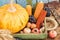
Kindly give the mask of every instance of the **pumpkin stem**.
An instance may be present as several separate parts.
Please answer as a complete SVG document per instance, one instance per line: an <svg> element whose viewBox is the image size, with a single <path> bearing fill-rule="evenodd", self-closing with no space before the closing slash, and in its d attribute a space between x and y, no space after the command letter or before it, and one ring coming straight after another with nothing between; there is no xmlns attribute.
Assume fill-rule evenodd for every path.
<svg viewBox="0 0 60 40"><path fill-rule="evenodd" d="M7 10L10 12L15 12L16 10L17 9L13 6L14 0L11 0L10 3L10 8Z"/></svg>

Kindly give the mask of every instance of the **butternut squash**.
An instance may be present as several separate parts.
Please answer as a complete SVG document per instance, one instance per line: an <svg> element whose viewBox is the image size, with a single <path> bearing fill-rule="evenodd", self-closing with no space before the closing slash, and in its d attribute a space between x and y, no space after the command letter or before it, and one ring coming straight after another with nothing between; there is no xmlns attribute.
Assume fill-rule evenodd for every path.
<svg viewBox="0 0 60 40"><path fill-rule="evenodd" d="M43 9L44 7L44 3L43 2L39 2L36 7L35 14L34 12L34 17L37 19L39 15Z"/></svg>

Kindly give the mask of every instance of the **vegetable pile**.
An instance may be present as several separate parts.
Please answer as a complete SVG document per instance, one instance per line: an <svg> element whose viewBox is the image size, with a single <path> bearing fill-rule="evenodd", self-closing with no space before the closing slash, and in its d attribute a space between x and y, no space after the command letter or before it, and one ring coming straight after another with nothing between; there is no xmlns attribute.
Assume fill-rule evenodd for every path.
<svg viewBox="0 0 60 40"><path fill-rule="evenodd" d="M5 34L6 31L3 32L1 31L2 34L0 34L1 37L2 37L2 34L5 35L4 37L7 35L9 37L8 39L11 38L9 37L10 35L7 34L10 34L11 31L12 34L18 34L19 33L21 36L17 35L18 37L25 37L24 35L22 36L22 34L30 34L30 36L32 36L32 38L34 38L34 36L31 35L31 34L35 34L35 37L36 35L41 34L40 36L38 36L38 38L43 38L46 37L46 35L42 33L44 33L44 31L49 31L48 35L50 36L51 38L55 38L57 36L57 32L56 31L51 31L57 28L58 25L57 22L54 19L50 18L51 12L50 12L50 9L46 7L44 7L44 3L43 2L39 2L37 3L34 13L32 13L33 12L33 7L31 5L26 5L26 8L24 8L22 6L14 3L13 3L13 1L11 0L11 3L10 4L7 4L1 7L0 7L0 30L2 29L2 30L9 30L10 32L7 31L7 33ZM50 24L48 22L52 22L52 24L54 25L53 28L49 28L51 26L50 24L51 24L51 23ZM29 38L31 37L25 36ZM13 39L10 39L13 40L14 38L12 37ZM4 38L5 40L8 40ZM42 37L39 37L42 36ZM48 23L46 24L46 23ZM44 21L45 20L45 21ZM49 24L49 25L48 25ZM45 30L44 29L45 29ZM47 34L47 33L46 33ZM7 38L7 37L6 37Z"/></svg>

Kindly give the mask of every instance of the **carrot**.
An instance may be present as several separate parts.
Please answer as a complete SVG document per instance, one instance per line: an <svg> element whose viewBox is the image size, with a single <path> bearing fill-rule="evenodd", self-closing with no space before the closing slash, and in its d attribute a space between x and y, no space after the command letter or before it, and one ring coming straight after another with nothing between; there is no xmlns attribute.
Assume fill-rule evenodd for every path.
<svg viewBox="0 0 60 40"><path fill-rule="evenodd" d="M32 6L31 5L27 5L26 7L27 13L28 11L29 16L32 15Z"/></svg>
<svg viewBox="0 0 60 40"><path fill-rule="evenodd" d="M39 15L43 9L44 7L44 3L40 2L39 2L36 7L35 14L34 12L34 17L37 19Z"/></svg>
<svg viewBox="0 0 60 40"><path fill-rule="evenodd" d="M45 10L42 10L40 15L39 16L37 20L36 27L39 29L44 20L47 13Z"/></svg>

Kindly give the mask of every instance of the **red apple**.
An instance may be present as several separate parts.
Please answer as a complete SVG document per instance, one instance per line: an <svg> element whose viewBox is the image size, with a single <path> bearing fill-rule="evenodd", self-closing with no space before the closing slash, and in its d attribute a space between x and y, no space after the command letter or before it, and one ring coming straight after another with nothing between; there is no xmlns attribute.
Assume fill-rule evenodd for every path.
<svg viewBox="0 0 60 40"><path fill-rule="evenodd" d="M53 30L54 31L50 31L49 34L50 39L51 38L55 38L57 36L57 32Z"/></svg>

